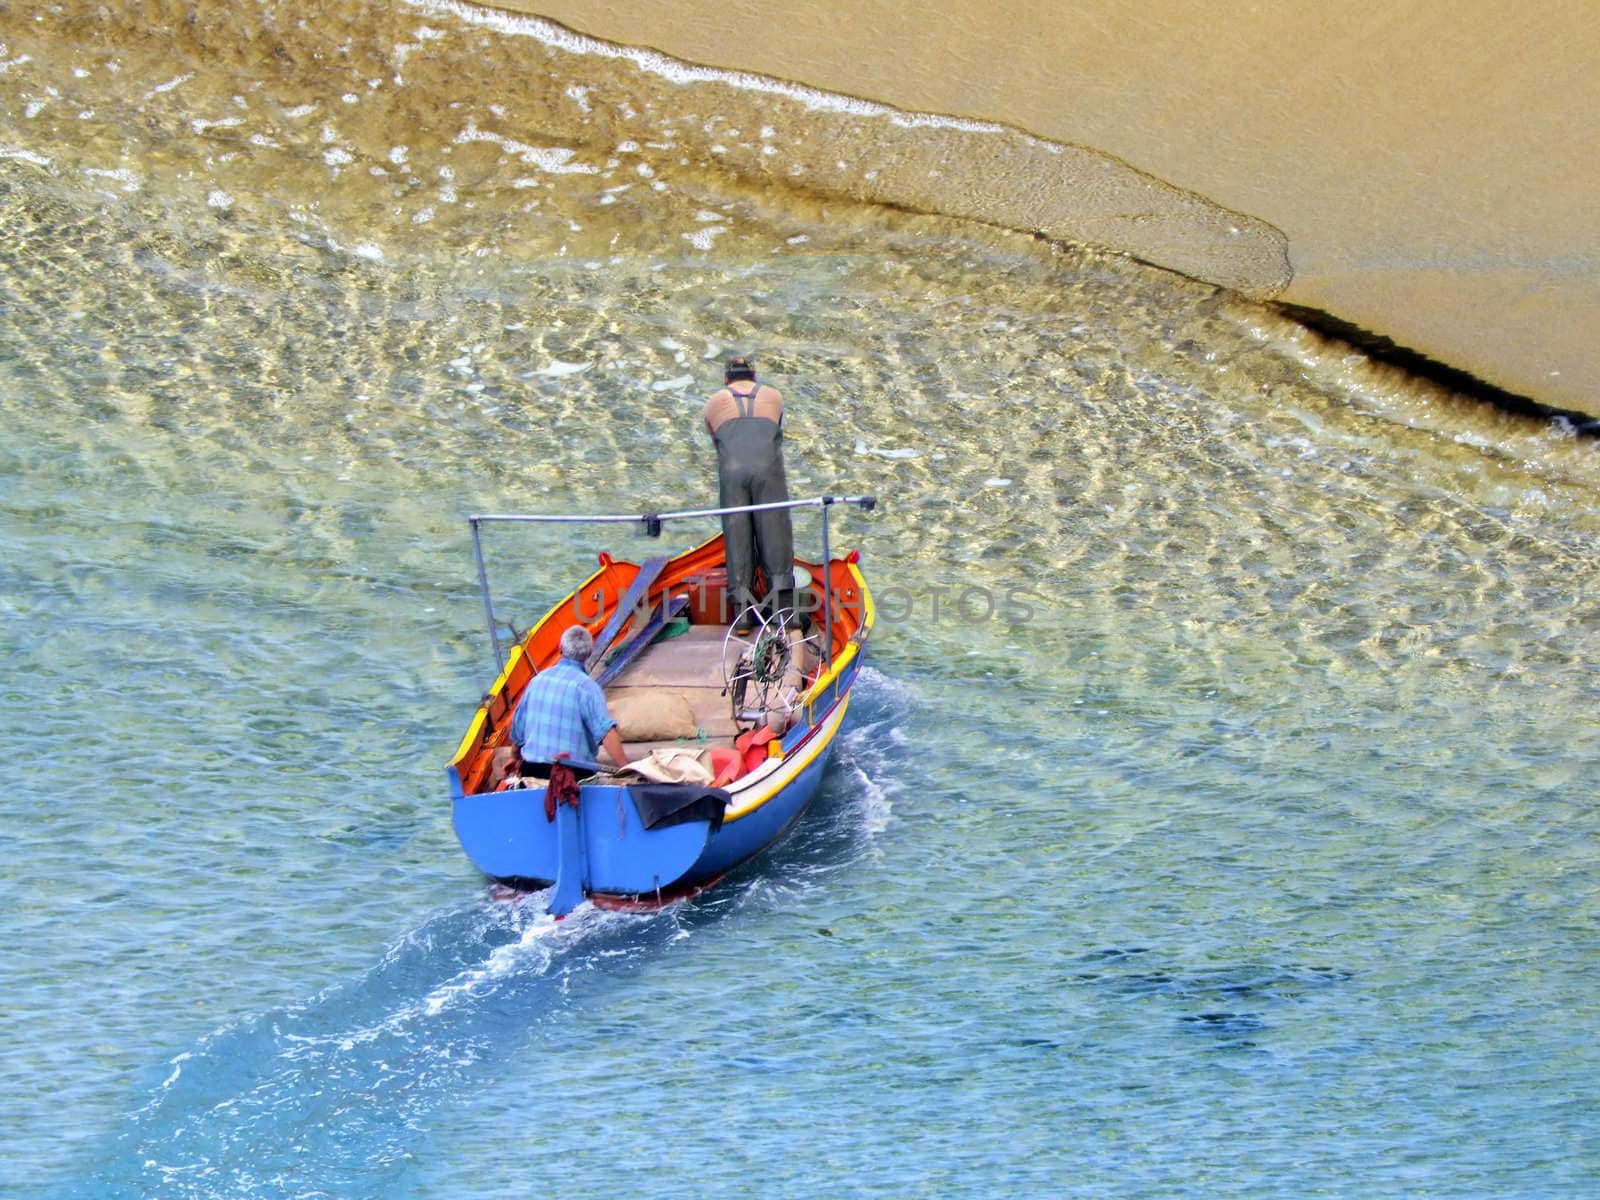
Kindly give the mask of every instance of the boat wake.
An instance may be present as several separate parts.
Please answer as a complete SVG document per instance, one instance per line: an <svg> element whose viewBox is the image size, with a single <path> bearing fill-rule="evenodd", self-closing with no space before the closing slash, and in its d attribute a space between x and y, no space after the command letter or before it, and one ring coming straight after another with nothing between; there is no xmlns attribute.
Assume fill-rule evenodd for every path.
<svg viewBox="0 0 1600 1200"><path fill-rule="evenodd" d="M559 923L536 905L485 901L436 916L393 946L365 976L284 1009L264 1013L216 1032L168 1062L162 1078L119 1136L62 1196L227 1197L390 1194L425 1135L426 1117L438 1104L489 1081L541 1024L559 1018L576 977L626 968L682 934L677 913L621 916L586 907Z"/></svg>
<svg viewBox="0 0 1600 1200"><path fill-rule="evenodd" d="M862 666L853 690L851 719L838 740L838 764L850 787L860 793L859 816L861 830L868 838L882 832L891 820L893 801L901 786L893 763L907 752L903 726L907 713L917 700L911 685L889 678L870 666Z"/></svg>
<svg viewBox="0 0 1600 1200"><path fill-rule="evenodd" d="M664 947L743 910L802 905L827 879L863 856L889 819L898 787L891 774L910 697L894 682L867 668L858 681L852 714L817 802L786 839L695 902L645 914L607 912L586 904L561 921L547 915L539 893L513 901L491 898L436 915L391 946L366 974L286 1008L268 1011L213 1033L158 1068L147 1097L75 1181L55 1194L64 1197L238 1197L394 1195L427 1137L432 1112L458 1098L502 1083L507 1069L545 1035L587 1001L590 984L661 959Z"/></svg>

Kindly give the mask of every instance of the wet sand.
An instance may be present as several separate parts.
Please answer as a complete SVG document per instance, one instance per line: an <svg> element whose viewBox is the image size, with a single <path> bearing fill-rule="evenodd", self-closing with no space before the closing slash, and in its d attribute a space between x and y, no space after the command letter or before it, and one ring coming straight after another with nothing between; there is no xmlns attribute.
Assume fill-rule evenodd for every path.
<svg viewBox="0 0 1600 1200"><path fill-rule="evenodd" d="M1040 2L1001 0L979 7L948 0L913 7L882 0L731 0L499 0L497 7L544 16L607 41L649 47L688 61L787 79L901 108L1008 124L1051 141L1087 146L1283 232L1294 278L1272 298L1389 340L1402 349L1543 404L1600 415L1600 228L1592 219L1600 156L1600 73L1594 72L1600 30L1586 4L1564 0L1523 12L1422 0L1401 10L1271 6L1249 14L1212 0L1156 6L1085 0L1068 10Z"/></svg>

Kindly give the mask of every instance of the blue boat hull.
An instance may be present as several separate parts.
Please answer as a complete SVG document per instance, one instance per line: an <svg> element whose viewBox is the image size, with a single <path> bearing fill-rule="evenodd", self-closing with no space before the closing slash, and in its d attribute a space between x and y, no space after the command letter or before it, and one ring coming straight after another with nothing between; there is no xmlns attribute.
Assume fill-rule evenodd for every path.
<svg viewBox="0 0 1600 1200"><path fill-rule="evenodd" d="M674 557L627 564L601 553L599 569L536 623L511 653L469 725L447 771L457 837L471 861L489 878L524 889L554 887L547 906L559 916L589 898L623 907L675 899L708 885L775 842L803 813L817 793L866 650L876 613L856 555L828 556L826 505L869 501L822 497L824 555L815 563L796 560L795 604L810 631L773 638L776 625L745 641L728 610L724 543L720 535ZM597 776L580 787L577 805L561 805L546 815L544 788L494 790L518 758L509 732L517 704L536 675L559 660L561 638L576 618L610 646L588 668L623 699L656 698L690 708L699 763L725 784L625 786L641 776ZM623 744L651 748L639 757L688 742L635 715ZM492 632L495 627L480 550L480 575ZM758 752L755 734L784 730Z"/></svg>
<svg viewBox="0 0 1600 1200"><path fill-rule="evenodd" d="M577 808L561 806L554 821L546 817L543 788L454 795L453 820L456 835L473 863L492 880L525 889L555 886L549 909L560 915L587 897L646 898L682 894L708 884L771 845L798 820L817 793L845 712L858 664L853 662L830 689L831 709L811 714L815 723L795 729L783 741L783 754L728 788L733 799L719 827L704 819L646 830L628 788L609 784L583 785Z"/></svg>

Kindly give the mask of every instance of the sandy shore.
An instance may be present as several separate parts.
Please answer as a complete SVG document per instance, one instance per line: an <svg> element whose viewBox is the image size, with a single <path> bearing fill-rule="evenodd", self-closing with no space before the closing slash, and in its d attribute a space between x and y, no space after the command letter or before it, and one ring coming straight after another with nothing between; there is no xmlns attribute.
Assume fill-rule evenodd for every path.
<svg viewBox="0 0 1600 1200"><path fill-rule="evenodd" d="M980 7L954 0L915 5L865 0L498 0L496 7L544 16L606 40L654 48L689 61L776 76L913 110L1007 123L1050 140L1086 145L1277 228L1287 237L1294 279L1278 299L1334 317L1499 387L1540 402L1600 415L1600 228L1592 218L1600 175L1600 23L1582 0L1558 0L1514 15L1509 6L1424 0L1401 7L1274 5L1249 13L1215 0L1129 6L1116 0L1082 0L1068 8L1038 0L998 0Z"/></svg>

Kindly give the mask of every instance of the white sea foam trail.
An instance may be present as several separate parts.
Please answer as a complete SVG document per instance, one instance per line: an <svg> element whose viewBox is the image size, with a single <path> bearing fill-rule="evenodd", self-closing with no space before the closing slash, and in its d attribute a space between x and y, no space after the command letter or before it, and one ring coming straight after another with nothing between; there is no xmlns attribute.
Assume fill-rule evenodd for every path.
<svg viewBox="0 0 1600 1200"><path fill-rule="evenodd" d="M869 838L883 832L892 818L895 799L905 785L907 773L901 761L909 754L903 729L919 700L914 686L886 675L870 665L863 667L853 688L851 718L839 736L838 759L841 776L849 782L845 786L855 793L852 806L864 835Z"/></svg>
<svg viewBox="0 0 1600 1200"><path fill-rule="evenodd" d="M176 1056L94 1171L61 1192L61 1196L214 1198L300 1195L381 1196L402 1170L431 1110L491 1074L542 1023L561 1020L574 979L632 962L676 935L676 915L622 916L587 907L558 922L532 897L522 904L492 900L437 916L391 947L367 975L286 1009L266 1012L214 1033Z"/></svg>
<svg viewBox="0 0 1600 1200"><path fill-rule="evenodd" d="M890 777L900 742L897 730L912 702L909 690L867 667L857 682L856 706L814 812L762 864L708 893L707 901L643 915L609 913L585 904L560 921L546 914L540 894L509 900L492 899L438 915L389 947L367 975L287 1008L265 1012L214 1033L173 1057L96 1169L62 1192L63 1197L173 1196L192 1200L303 1195L301 1168L314 1162L316 1186L343 1197L382 1196L400 1175L437 1105L492 1082L505 1059L519 1055L536 1031L582 1020L585 980L626 970L658 957L663 947L747 904L766 905L774 896L809 892L820 878L855 859L888 822L898 785Z"/></svg>

